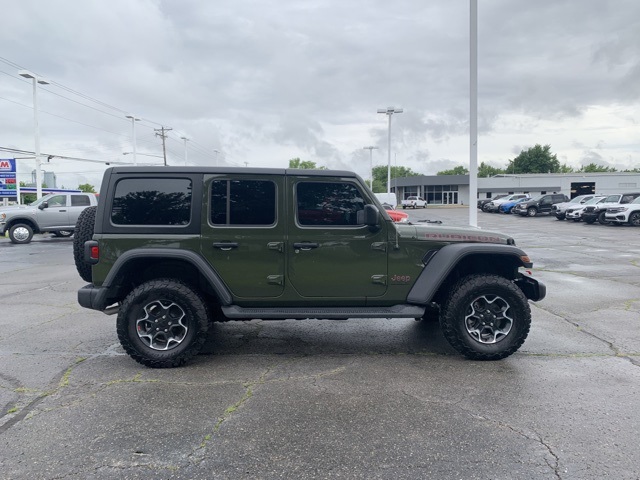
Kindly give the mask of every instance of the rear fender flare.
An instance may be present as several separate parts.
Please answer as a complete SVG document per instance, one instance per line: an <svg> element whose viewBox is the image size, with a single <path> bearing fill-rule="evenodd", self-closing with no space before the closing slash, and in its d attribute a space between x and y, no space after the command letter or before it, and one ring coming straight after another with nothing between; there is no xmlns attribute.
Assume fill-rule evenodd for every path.
<svg viewBox="0 0 640 480"><path fill-rule="evenodd" d="M101 291L105 297L108 296L108 292L117 286L113 285L119 273L129 262L140 259L169 259L185 261L195 267L209 283L217 295L221 306L231 305L232 301L231 294L219 275L204 258L195 252L187 250L178 250L159 248L142 248L127 251L117 258L104 281L102 285Z"/></svg>

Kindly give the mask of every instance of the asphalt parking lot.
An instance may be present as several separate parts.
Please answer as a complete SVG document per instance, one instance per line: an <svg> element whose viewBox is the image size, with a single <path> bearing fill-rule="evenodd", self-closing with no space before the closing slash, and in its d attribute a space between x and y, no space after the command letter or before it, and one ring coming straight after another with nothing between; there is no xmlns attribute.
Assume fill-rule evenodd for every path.
<svg viewBox="0 0 640 480"><path fill-rule="evenodd" d="M0 478L179 479L295 478L438 479L639 479L640 383L640 228L577 224L548 217L527 218L478 212L479 226L511 234L534 261L533 275L547 284L547 299L532 305L533 321L530 335L518 353L499 362L476 362L463 359L446 344L436 323L401 320L246 322L216 324L203 354L185 368L157 371L140 366L122 352L115 331L115 318L79 307L75 293L83 284L72 263L72 239L37 236L29 245L15 245L0 237L0 365ZM431 208L407 212L412 220L433 219L457 226L468 222L467 208Z"/></svg>

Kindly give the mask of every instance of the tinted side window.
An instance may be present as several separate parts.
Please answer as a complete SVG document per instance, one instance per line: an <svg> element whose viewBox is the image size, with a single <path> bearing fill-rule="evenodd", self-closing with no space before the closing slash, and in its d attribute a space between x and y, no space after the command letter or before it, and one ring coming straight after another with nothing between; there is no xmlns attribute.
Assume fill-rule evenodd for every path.
<svg viewBox="0 0 640 480"><path fill-rule="evenodd" d="M211 185L210 220L213 225L243 225L266 226L274 225L276 221L276 187L274 182L258 180L214 180Z"/></svg>
<svg viewBox="0 0 640 480"><path fill-rule="evenodd" d="M72 195L71 198L71 206L90 206L90 200L88 196L86 195Z"/></svg>
<svg viewBox="0 0 640 480"><path fill-rule="evenodd" d="M348 183L302 182L297 185L296 194L297 220L300 225L309 226L358 226L358 212L364 211L364 200L358 189L352 184Z"/></svg>
<svg viewBox="0 0 640 480"><path fill-rule="evenodd" d="M176 226L189 224L191 213L192 189L191 180L180 178L132 178L120 180L116 185L111 214L112 223L118 225L133 225Z"/></svg>

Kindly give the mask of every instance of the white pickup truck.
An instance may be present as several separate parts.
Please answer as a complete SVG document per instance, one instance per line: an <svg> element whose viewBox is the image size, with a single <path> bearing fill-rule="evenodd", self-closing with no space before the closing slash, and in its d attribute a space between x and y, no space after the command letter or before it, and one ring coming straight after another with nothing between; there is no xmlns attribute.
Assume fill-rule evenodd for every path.
<svg viewBox="0 0 640 480"><path fill-rule="evenodd" d="M30 242L35 233L50 232L59 237L72 236L78 217L85 208L97 205L97 196L92 193L53 193L45 196L29 205L19 205L4 207L0 207L0 236L5 236L7 231L11 242L18 244L25 244Z"/></svg>
<svg viewBox="0 0 640 480"><path fill-rule="evenodd" d="M416 196L409 196L408 198L402 201L402 209L411 208L427 208L427 201L420 197Z"/></svg>

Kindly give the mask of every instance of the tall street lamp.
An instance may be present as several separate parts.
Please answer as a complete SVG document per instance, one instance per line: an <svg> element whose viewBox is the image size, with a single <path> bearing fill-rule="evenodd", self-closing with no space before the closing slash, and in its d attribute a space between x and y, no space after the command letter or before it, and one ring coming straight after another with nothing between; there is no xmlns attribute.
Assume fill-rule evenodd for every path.
<svg viewBox="0 0 640 480"><path fill-rule="evenodd" d="M378 109L376 113L385 114L388 116L388 170L387 187L388 193L391 193L391 138L391 118L394 113L403 113L403 109L391 106L384 109Z"/></svg>
<svg viewBox="0 0 640 480"><path fill-rule="evenodd" d="M40 140L38 116L37 91L37 84L45 85L50 83L49 82L41 78L26 70L19 70L19 75L25 78L32 79L33 81L33 97L34 119L35 154L36 172L36 191L37 199L42 198L42 176L40 152Z"/></svg>
<svg viewBox="0 0 640 480"><path fill-rule="evenodd" d="M362 148L370 151L370 185L372 192L373 190L373 171L372 154L372 150L374 149L378 149L378 147L376 146L366 146Z"/></svg>
<svg viewBox="0 0 640 480"><path fill-rule="evenodd" d="M137 166L137 153L136 134L135 123L136 121L140 121L140 119L135 117L134 115L126 115L125 117L131 120L132 124L132 136L133 164Z"/></svg>
<svg viewBox="0 0 640 480"><path fill-rule="evenodd" d="M216 149L214 149L215 157L215 165L216 167L219 166L219 162L218 157L220 153L220 151Z"/></svg>

